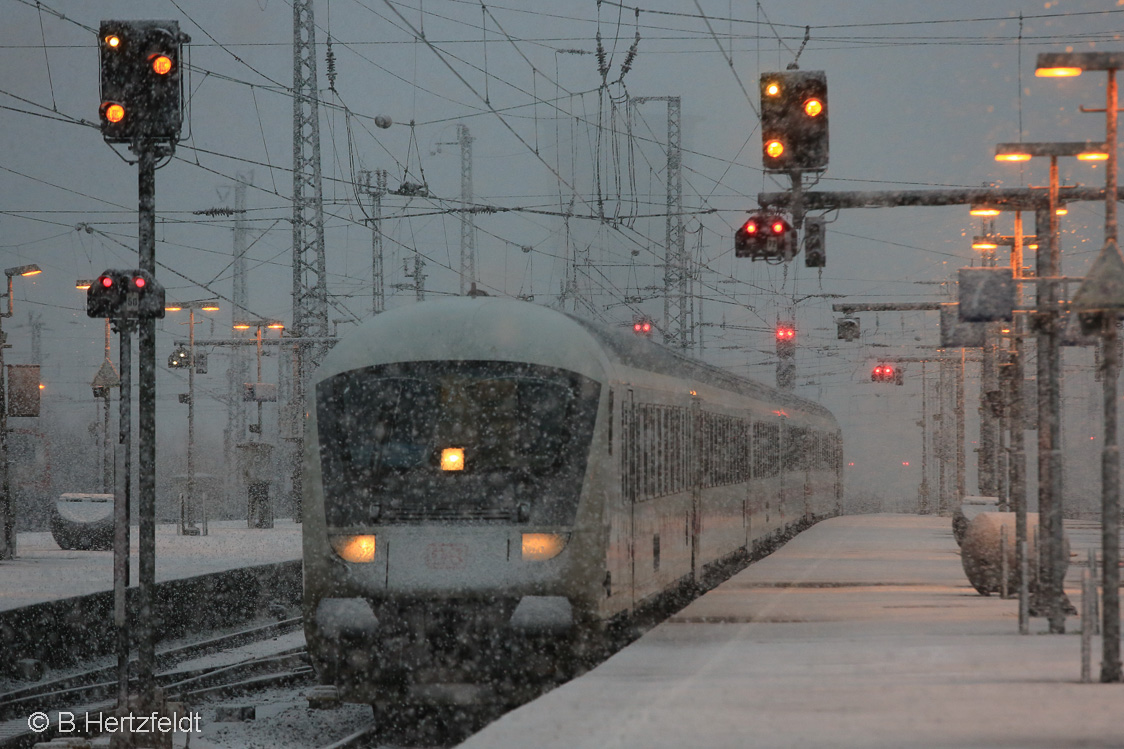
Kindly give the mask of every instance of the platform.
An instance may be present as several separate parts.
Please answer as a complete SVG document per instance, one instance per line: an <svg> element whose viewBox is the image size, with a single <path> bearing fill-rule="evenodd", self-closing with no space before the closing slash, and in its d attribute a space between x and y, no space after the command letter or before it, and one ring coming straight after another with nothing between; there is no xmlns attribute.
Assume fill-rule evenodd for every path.
<svg viewBox="0 0 1124 749"><path fill-rule="evenodd" d="M156 530L156 583L234 569L301 559L301 525L288 520L277 520L271 529L248 529L245 521L210 521L207 536L181 536L174 524L158 524ZM17 538L17 559L0 562L0 611L105 591L113 590L113 553L109 551L62 550L49 532L20 532ZM132 526L131 583L135 586L137 578L138 528Z"/></svg>
<svg viewBox="0 0 1124 749"><path fill-rule="evenodd" d="M591 672L504 716L466 741L462 747L502 749L528 746L650 749L694 747L1124 747L1124 723L1119 714L1124 685L1080 684L1080 619L1067 619L1067 635L1047 635L1045 619L1032 619L1032 635L1018 635L1017 600L979 596L966 580L948 518L893 515L837 517L820 523L702 597ZM1068 594L1080 610L1079 575L1086 548L1098 538L1091 524L1075 524L1068 530L1075 555L1067 579ZM1100 640L1094 637L1094 679L1099 672Z"/></svg>

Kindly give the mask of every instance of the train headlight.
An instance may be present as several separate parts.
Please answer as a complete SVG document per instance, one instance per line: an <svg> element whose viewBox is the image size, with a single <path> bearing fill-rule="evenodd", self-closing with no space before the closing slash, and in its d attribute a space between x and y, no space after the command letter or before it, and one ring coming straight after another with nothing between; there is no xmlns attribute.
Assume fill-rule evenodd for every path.
<svg viewBox="0 0 1124 749"><path fill-rule="evenodd" d="M569 534L541 533L522 533L522 560L527 561L546 561L559 555L565 547L569 539Z"/></svg>
<svg viewBox="0 0 1124 749"><path fill-rule="evenodd" d="M336 535L330 537L330 543L336 554L347 562L356 563L369 563L374 561L376 548L376 535Z"/></svg>
<svg viewBox="0 0 1124 749"><path fill-rule="evenodd" d="M464 460L464 448L451 447L442 449L440 464L442 471L457 471L464 470L465 461Z"/></svg>

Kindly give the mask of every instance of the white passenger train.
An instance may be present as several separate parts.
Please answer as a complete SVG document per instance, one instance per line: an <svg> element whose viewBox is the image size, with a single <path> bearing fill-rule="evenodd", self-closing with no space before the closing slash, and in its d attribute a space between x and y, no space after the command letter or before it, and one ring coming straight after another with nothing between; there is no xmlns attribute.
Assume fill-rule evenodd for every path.
<svg viewBox="0 0 1124 749"><path fill-rule="evenodd" d="M337 685L344 700L370 703L491 701L562 666L583 641L669 593L691 588L712 568L743 556L797 524L841 512L841 441L837 422L823 406L702 364L624 331L611 330L541 306L498 298L457 298L408 306L381 314L337 344L314 375L307 416L304 485L304 610L308 647L322 682Z"/></svg>

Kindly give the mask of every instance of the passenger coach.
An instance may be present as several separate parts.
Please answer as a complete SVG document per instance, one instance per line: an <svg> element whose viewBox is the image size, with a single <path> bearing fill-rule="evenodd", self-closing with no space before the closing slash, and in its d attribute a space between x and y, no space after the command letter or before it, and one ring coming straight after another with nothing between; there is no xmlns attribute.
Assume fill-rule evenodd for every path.
<svg viewBox="0 0 1124 749"><path fill-rule="evenodd" d="M346 700L375 703L501 701L521 683L560 668L587 637L668 593L698 582L709 568L747 553L791 527L841 511L841 446L838 426L829 411L814 403L699 363L644 339L533 304L494 298L460 298L414 305L383 313L338 343L314 375L306 426L304 527L305 625L309 649L323 682L337 685Z"/></svg>

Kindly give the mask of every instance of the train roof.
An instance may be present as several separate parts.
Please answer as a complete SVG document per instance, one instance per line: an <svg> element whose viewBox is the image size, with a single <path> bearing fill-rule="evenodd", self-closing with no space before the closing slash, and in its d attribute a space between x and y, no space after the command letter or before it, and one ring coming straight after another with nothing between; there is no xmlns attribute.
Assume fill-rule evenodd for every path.
<svg viewBox="0 0 1124 749"><path fill-rule="evenodd" d="M568 313L563 313L570 317L594 336L603 345L610 350L621 363L634 368L703 383L750 397L799 410L835 421L832 413L819 403L780 390L747 378L741 377L629 332L604 326Z"/></svg>
<svg viewBox="0 0 1124 749"><path fill-rule="evenodd" d="M399 361L491 359L513 361L529 361L566 368L603 382L612 366L621 366L693 381L834 421L832 413L820 404L714 367L627 331L538 305L511 299L491 297L455 297L396 308L367 321L333 348L313 378L317 380L357 368Z"/></svg>

